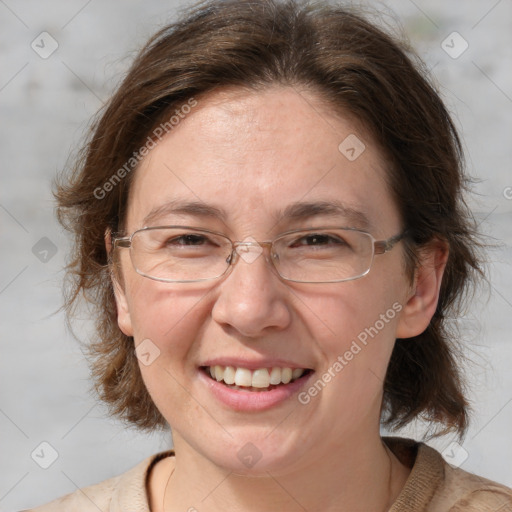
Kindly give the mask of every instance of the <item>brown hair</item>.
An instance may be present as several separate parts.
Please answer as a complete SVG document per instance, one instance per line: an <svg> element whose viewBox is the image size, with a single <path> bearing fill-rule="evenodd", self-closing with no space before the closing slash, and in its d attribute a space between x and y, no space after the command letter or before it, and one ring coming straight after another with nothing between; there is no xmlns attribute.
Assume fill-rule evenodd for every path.
<svg viewBox="0 0 512 512"><path fill-rule="evenodd" d="M467 405L455 359L456 337L448 331L447 317L459 316L463 301L480 271L474 221L461 196L468 182L463 172L461 146L456 130L443 103L407 45L378 28L355 11L322 3L268 0L229 0L201 2L179 21L160 30L139 53L127 75L94 124L71 175L61 182L56 192L59 221L75 235L74 251L68 267L67 310L70 319L82 292L93 307L97 321L97 338L88 348L97 391L114 414L145 430L167 425L151 399L142 380L132 340L119 330L105 239L105 230L122 231L129 190L140 149L155 137L155 129L191 99L225 85L258 89L276 85L298 86L314 91L326 104L360 121L376 140L389 163L388 180L408 236L404 245L409 276L413 274L420 248L436 239L445 240L449 247L449 257L442 284L438 306L428 328L416 338L396 341L384 385L383 422L398 428L419 417L462 434L467 426Z"/></svg>

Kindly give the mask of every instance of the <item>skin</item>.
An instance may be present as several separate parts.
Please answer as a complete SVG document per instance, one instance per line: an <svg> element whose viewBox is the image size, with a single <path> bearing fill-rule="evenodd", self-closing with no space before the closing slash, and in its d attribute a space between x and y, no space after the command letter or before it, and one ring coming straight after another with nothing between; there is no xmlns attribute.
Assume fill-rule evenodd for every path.
<svg viewBox="0 0 512 512"><path fill-rule="evenodd" d="M149 338L160 350L160 356L149 366L141 365L142 377L157 407L171 426L176 456L157 463L148 484L153 511L199 510L332 511L386 511L398 495L410 471L384 445L379 434L383 381L395 339L414 336L424 331L434 313L447 254L446 248L434 244L424 253L413 283L409 282L404 269L403 249L400 243L388 253L376 256L368 276L345 283L309 284L281 281L263 254L250 264L240 258L227 275L207 283L169 284L144 278L135 272L126 249L120 249L121 275L115 284L119 326L126 335L133 336L136 345ZM175 198L204 202L226 210L226 220L170 214L155 220L150 225L183 224L219 231L236 240L269 240L289 229L349 224L348 219L317 216L297 223L276 222L276 211L295 201L338 200L365 213L372 225L371 234L380 241L401 232L401 220L385 181L385 161L377 146L351 118L335 116L314 93L286 87L274 87L262 92L228 89L199 98L197 107L148 154L134 176L127 218L127 233L144 226L143 218L155 207ZM396 302L403 308L306 406L294 397L264 412L236 412L216 400L198 378L198 366L213 356L256 357L260 355L294 361L321 376L350 346L359 333L376 322ZM337 148L349 134L356 134L366 145L365 151L351 163ZM237 451L250 441L263 456L253 468L246 468L237 457Z"/></svg>

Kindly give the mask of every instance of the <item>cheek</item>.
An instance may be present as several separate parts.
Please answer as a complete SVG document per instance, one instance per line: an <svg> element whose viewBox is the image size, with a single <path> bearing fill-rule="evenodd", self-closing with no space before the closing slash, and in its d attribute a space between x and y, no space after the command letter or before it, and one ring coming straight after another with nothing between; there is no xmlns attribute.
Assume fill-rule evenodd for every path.
<svg viewBox="0 0 512 512"><path fill-rule="evenodd" d="M312 340L322 352L322 363L309 385L298 398L309 418L306 430L314 437L316 429L325 430L335 429L339 432L357 432L377 422L380 415L384 381L388 363L393 348L400 304L393 302L392 297L385 288L373 282L371 286L359 281L336 284L329 293L303 299L304 305L303 312L308 312L305 322L309 327Z"/></svg>
<svg viewBox="0 0 512 512"><path fill-rule="evenodd" d="M393 334L401 305L397 299L399 295L392 289L376 282L364 279L334 285L331 291L302 298L303 302L311 313L311 321L315 321L317 335L323 340L323 345L327 348L340 350L347 349L353 340L358 340L363 344L368 337L372 339L378 336L388 337Z"/></svg>
<svg viewBox="0 0 512 512"><path fill-rule="evenodd" d="M310 311L315 312L311 317L312 334L322 352L323 358L323 367L318 377L337 384L329 387L340 407L356 410L370 403L372 399L381 393L389 359L394 345L397 325L402 308L397 287L379 281L368 276L360 280L335 285L331 292L303 300Z"/></svg>
<svg viewBox="0 0 512 512"><path fill-rule="evenodd" d="M141 348L138 354L141 373L146 387L155 404L167 420L173 425L180 417L182 421L196 410L197 404L192 398L188 390L188 382L196 369L192 362L196 360L194 351L198 349L194 341L200 338L200 330L205 323L205 314L206 291L178 284L159 283L145 278L140 282L136 277L129 288L129 301L134 333L135 346ZM143 359L147 352L149 361Z"/></svg>
<svg viewBox="0 0 512 512"><path fill-rule="evenodd" d="M207 292L187 285L161 283L137 276L132 282L128 290L129 306L136 345L147 339L151 340L158 348L163 356L172 353L175 361L180 359L189 349L200 325L199 316L200 316L204 297Z"/></svg>

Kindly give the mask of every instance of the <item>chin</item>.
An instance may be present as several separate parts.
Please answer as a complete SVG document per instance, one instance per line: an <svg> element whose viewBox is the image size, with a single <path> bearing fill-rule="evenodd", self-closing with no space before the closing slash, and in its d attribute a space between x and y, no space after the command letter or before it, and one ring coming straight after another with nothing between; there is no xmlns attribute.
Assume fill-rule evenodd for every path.
<svg viewBox="0 0 512 512"><path fill-rule="evenodd" d="M250 436L244 433L244 435L237 436L226 445L221 446L217 443L217 449L211 451L212 445L206 446L203 452L204 456L216 465L236 475L256 477L268 476L268 472L275 475L289 473L301 458L305 449L304 442L293 443L289 440L258 436Z"/></svg>

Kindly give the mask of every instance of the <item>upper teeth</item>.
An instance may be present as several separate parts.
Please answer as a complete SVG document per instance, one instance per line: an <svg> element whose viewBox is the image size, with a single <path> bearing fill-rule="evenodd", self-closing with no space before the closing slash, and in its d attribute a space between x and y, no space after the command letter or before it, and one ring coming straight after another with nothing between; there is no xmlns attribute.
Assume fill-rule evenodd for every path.
<svg viewBox="0 0 512 512"><path fill-rule="evenodd" d="M252 371L246 368L228 366L227 367L216 365L207 368L212 378L230 385L246 387L266 388L271 385L286 384L295 379L299 378L305 371L305 369L297 368L295 369L274 367L270 369L262 368Z"/></svg>

